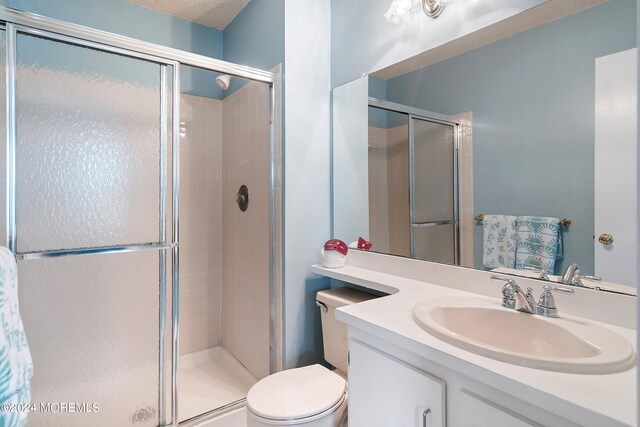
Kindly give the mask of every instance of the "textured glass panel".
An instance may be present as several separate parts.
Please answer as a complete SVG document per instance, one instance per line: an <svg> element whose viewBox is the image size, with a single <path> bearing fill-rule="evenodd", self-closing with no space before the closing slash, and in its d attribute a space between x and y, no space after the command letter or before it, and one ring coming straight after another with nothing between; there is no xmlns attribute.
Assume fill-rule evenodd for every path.
<svg viewBox="0 0 640 427"><path fill-rule="evenodd" d="M149 62L77 46L20 34L18 38L17 101L17 204L18 252L158 241L160 133L160 65Z"/></svg>
<svg viewBox="0 0 640 427"><path fill-rule="evenodd" d="M415 228L415 242L416 258L419 259L450 264L454 263L454 225L439 225L425 227Z"/></svg>
<svg viewBox="0 0 640 427"><path fill-rule="evenodd" d="M37 412L30 414L30 425L55 427L116 426L155 426L158 422L159 346L158 251L59 258L19 262L20 298L22 316L34 362L34 376L32 382L32 402L39 403L71 402L99 404L99 413L47 413Z"/></svg>
<svg viewBox="0 0 640 427"><path fill-rule="evenodd" d="M6 85L4 84L6 76L6 30L0 30L0 119L0 240L0 244L5 245L6 235Z"/></svg>
<svg viewBox="0 0 640 427"><path fill-rule="evenodd" d="M454 185L454 148L453 127L451 126L420 120L414 120L414 222L423 222L453 219Z"/></svg>

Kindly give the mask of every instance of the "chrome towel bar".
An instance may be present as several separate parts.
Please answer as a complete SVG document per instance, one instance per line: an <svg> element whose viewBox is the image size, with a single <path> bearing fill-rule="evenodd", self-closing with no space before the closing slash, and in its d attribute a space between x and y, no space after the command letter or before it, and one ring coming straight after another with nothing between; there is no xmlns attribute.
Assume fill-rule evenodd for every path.
<svg viewBox="0 0 640 427"><path fill-rule="evenodd" d="M572 224L572 220L568 218L564 218L560 220L560 225L562 225L564 227L568 227ZM485 215L484 213L480 213L474 217L475 221L483 221Z"/></svg>

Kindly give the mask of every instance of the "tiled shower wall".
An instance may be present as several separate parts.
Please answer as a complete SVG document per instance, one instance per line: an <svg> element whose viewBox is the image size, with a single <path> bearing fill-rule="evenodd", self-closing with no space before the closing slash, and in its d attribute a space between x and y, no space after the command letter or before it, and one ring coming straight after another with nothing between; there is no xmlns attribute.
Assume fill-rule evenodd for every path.
<svg viewBox="0 0 640 427"><path fill-rule="evenodd" d="M269 103L268 86L260 83L249 83L223 100L223 122L222 149L223 160L222 213L223 234L222 257L222 345L247 368L255 377L262 378L269 374L269 280L270 276L269 241L269 188L270 166ZM249 188L249 205L245 212L241 212L235 201L238 188L244 184Z"/></svg>
<svg viewBox="0 0 640 427"><path fill-rule="evenodd" d="M184 354L206 349L222 343L221 332L222 269L221 262L222 240L222 101L182 94L181 99L180 205L180 252L180 353Z"/></svg>
<svg viewBox="0 0 640 427"><path fill-rule="evenodd" d="M266 84L248 83L222 101L187 95L181 95L181 193L180 197L181 265L181 302L180 334L181 355L222 345L256 377L261 378L269 374L270 261L269 198L270 167L269 88ZM249 188L249 205L246 212L241 212L236 202L236 193L243 183ZM275 191L276 207L276 226L280 220L280 188L277 183ZM278 164L280 155L278 150L274 155ZM276 265L279 252L276 247Z"/></svg>

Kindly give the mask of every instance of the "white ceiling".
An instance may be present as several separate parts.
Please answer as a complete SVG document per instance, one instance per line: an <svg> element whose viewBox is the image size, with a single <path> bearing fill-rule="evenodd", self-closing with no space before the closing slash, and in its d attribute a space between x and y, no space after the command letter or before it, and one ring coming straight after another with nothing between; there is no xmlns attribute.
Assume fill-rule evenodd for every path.
<svg viewBox="0 0 640 427"><path fill-rule="evenodd" d="M251 0L125 0L131 3L147 8L195 22L211 27L223 30L240 12Z"/></svg>

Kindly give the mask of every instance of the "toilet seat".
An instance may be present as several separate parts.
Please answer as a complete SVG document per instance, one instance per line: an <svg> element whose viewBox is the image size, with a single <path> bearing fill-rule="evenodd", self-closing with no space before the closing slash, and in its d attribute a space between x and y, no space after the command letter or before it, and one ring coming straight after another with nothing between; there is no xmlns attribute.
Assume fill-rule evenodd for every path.
<svg viewBox="0 0 640 427"><path fill-rule="evenodd" d="M343 421L346 415L347 399L346 393L339 402L335 405L327 410L318 414L309 417L287 420L277 420L261 417L249 410L248 411L248 418L258 421L260 426L288 426L309 425L326 426L345 425L340 421ZM249 424L252 426L256 424Z"/></svg>
<svg viewBox="0 0 640 427"><path fill-rule="evenodd" d="M317 364L301 368L287 370L268 376L257 383L252 387L247 396L247 408L251 414L273 425L283 425L302 424L328 415L346 404L346 381L338 375L320 365Z"/></svg>

